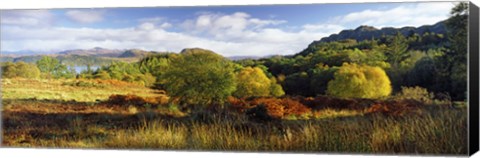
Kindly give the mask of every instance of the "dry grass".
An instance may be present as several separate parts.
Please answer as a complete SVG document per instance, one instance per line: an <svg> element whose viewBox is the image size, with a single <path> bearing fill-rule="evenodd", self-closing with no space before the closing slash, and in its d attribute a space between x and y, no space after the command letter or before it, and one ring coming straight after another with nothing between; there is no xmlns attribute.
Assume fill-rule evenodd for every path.
<svg viewBox="0 0 480 158"><path fill-rule="evenodd" d="M243 114L231 111L224 114L207 113L207 116L188 115L179 111L176 105L162 105L147 108L140 105L119 103L112 105L107 102L77 102L80 100L89 101L98 99L105 100L112 94L125 93L134 93L145 98L154 98L160 95L152 90L138 86L110 86L116 83L101 83L105 88L62 86L63 81L23 80L3 80L2 85L2 92L6 93L2 99L2 145L14 147L92 148L149 149L254 151L324 152L372 153L421 154L448 154L461 155L467 153L467 111L465 107L453 108L433 105L423 108L414 108L421 113L410 113L399 110L403 107L413 108L409 102L392 106L385 102L375 107L354 109L348 109L351 105L340 108L331 108L346 101L321 98L312 101L310 106L325 106L312 111L306 119L275 119L263 122L250 118ZM57 93L65 93L66 99L59 99L55 97ZM80 91L84 93L94 93L90 96L75 93ZM322 104L321 99L328 100L330 104ZM18 89L31 89L31 93ZM197 119L205 116L207 121ZM393 115L400 111L402 115ZM359 103L354 100L348 102Z"/></svg>
<svg viewBox="0 0 480 158"><path fill-rule="evenodd" d="M238 118L242 121L236 121L219 116L213 118L214 122L208 123L198 122L189 117L170 117L158 112L139 111L135 114L121 113L60 113L39 114L16 111L4 111L3 145L17 147L95 148L150 149L216 150L253 151L282 151L372 153L393 153L450 154L465 154L467 150L467 130L465 109L454 109L448 110L442 109L429 112L422 116L391 117L382 115L373 115L318 119L314 120L280 121L261 123L254 122Z"/></svg>

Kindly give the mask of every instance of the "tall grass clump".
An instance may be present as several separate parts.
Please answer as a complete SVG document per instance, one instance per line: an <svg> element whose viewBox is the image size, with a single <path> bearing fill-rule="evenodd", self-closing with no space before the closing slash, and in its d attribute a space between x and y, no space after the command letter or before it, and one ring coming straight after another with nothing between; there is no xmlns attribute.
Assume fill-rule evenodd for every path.
<svg viewBox="0 0 480 158"><path fill-rule="evenodd" d="M176 125L166 124L160 121L155 122L146 123L133 130L120 130L115 133L115 135L104 141L98 142L100 147L111 148L125 148L144 149L185 149L187 146L187 141L188 133L186 125Z"/></svg>

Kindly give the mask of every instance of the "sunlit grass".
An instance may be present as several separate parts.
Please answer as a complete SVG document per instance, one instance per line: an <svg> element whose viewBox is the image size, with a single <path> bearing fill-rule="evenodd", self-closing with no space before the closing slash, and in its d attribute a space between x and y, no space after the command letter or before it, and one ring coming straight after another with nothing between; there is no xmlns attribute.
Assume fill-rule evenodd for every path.
<svg viewBox="0 0 480 158"><path fill-rule="evenodd" d="M251 151L288 151L321 152L377 153L393 153L452 154L465 154L467 150L467 140L466 109L452 109L450 110L436 110L429 112L422 116L391 117L382 115L360 116L349 117L344 119L332 118L264 123L257 123L244 120L238 121L228 119L224 120L220 117L214 117L213 123L202 123L187 119L173 120L164 118L146 119L145 113L138 113L134 115L123 114L124 119L116 119L117 116L80 117L76 115L61 117L49 121L55 122L65 120L67 124L51 125L47 126L48 122L26 122L24 117L8 116L7 123L16 123L18 128L9 128L4 136L3 144L9 146L36 147L85 148L155 149ZM133 123L127 127L118 127L111 124L124 124ZM98 121L103 122L110 122L103 124L91 124ZM138 121L126 119L138 118ZM150 118L156 118L156 113Z"/></svg>
<svg viewBox="0 0 480 158"><path fill-rule="evenodd" d="M181 125L177 127L172 125L165 125L160 122L153 122L151 123L146 123L134 130L120 130L115 132L112 136L107 139L103 141L97 141L93 143L99 146L97 147L106 148L110 148L143 149L185 149L187 145L188 129L185 125Z"/></svg>
<svg viewBox="0 0 480 158"><path fill-rule="evenodd" d="M30 98L42 99L61 100L68 101L73 100L79 102L94 102L98 100L106 100L110 95L117 94L133 94L144 97L155 96L154 90L144 87L136 85L128 86L117 86L106 83L97 83L103 86L100 87L94 87L96 86L88 87L72 86L64 83L69 83L77 81L77 80L68 79L70 80L62 79L58 80L36 79L2 79L2 99L32 99ZM86 80L84 82L96 82Z"/></svg>
<svg viewBox="0 0 480 158"><path fill-rule="evenodd" d="M341 117L348 117L357 116L361 116L365 113L362 111L354 110L342 109L338 110L336 109L332 109L326 108L328 109L325 109L313 112L313 117L316 119L334 118Z"/></svg>

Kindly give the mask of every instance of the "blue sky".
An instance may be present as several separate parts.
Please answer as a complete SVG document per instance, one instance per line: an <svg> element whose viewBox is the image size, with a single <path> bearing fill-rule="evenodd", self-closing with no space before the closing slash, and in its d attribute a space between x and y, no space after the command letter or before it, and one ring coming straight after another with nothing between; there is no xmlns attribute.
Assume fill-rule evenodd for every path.
<svg viewBox="0 0 480 158"><path fill-rule="evenodd" d="M4 10L0 13L1 33L1 51L32 50L42 52L52 52L70 49L89 49L95 47L100 47L112 49L139 49L177 52L184 48L198 47L212 50L225 56L253 55L258 56L277 54L293 54L302 50L313 41L345 29L354 29L361 25L370 25L378 28L391 27L418 26L432 24L447 18L450 10L455 4L451 2L429 2L427 3L361 3L355 4L273 5L235 6L190 7L161 7L127 8L66 9L36 10Z"/></svg>

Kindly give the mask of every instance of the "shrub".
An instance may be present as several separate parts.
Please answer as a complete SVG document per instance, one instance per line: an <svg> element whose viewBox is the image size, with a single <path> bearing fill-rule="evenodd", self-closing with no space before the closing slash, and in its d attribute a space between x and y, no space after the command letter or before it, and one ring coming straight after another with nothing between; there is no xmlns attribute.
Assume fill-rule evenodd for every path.
<svg viewBox="0 0 480 158"><path fill-rule="evenodd" d="M265 107L269 116L271 116L275 118L282 118L284 115L284 107L282 104L280 99L272 98L258 98L260 99L256 99L251 103L258 106L260 105Z"/></svg>
<svg viewBox="0 0 480 158"><path fill-rule="evenodd" d="M431 103L432 102L434 98L434 94L427 91L427 89L420 87L417 86L413 87L402 87L402 88L401 92L396 95L395 98L398 99L411 99L427 103Z"/></svg>
<svg viewBox="0 0 480 158"><path fill-rule="evenodd" d="M280 99L276 98L259 98L252 101L253 106L254 105L264 105L267 110L268 115L269 115L275 118L284 118L285 116L294 115L300 115L311 112L310 108L307 107L301 103L295 100L288 98L284 98Z"/></svg>
<svg viewBox="0 0 480 158"><path fill-rule="evenodd" d="M307 107L301 103L295 100L288 98L284 98L281 100L283 105L285 108L285 109L284 115L295 115L293 116L302 115L306 113L309 113L311 110Z"/></svg>
<svg viewBox="0 0 480 158"><path fill-rule="evenodd" d="M22 62L14 63L8 62L3 65L2 68L2 77L5 78L14 78L18 77L23 78L31 78L36 79L34 78L39 78L41 73L37 66L34 64L33 64Z"/></svg>

